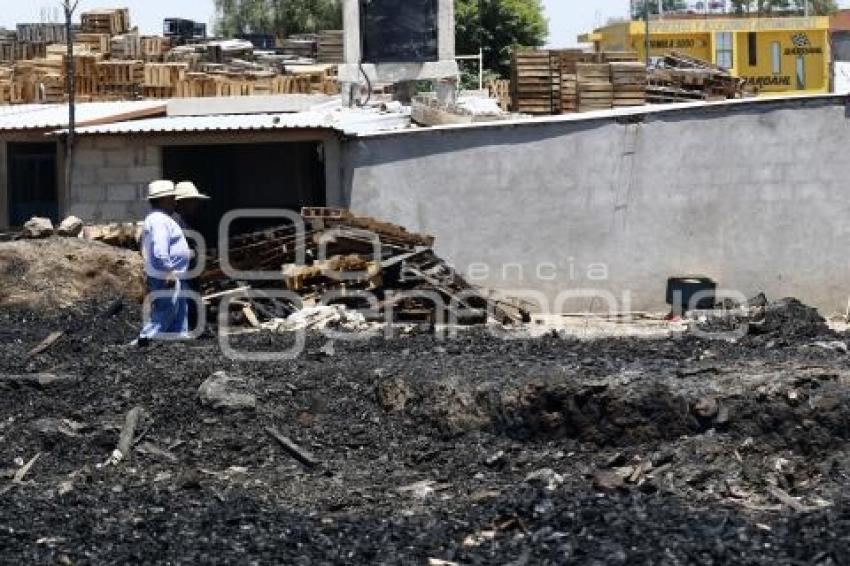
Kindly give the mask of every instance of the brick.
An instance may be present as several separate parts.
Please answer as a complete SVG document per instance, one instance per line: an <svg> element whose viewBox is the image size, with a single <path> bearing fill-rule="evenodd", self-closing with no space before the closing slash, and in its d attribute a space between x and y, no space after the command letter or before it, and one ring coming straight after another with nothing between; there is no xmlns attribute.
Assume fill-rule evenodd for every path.
<svg viewBox="0 0 850 566"><path fill-rule="evenodd" d="M83 184L75 178L70 197L71 203L99 203L106 200L106 191L105 186L98 184Z"/></svg>
<svg viewBox="0 0 850 566"><path fill-rule="evenodd" d="M97 179L97 168L75 166L73 174L73 180L74 184L86 185L95 184Z"/></svg>
<svg viewBox="0 0 850 566"><path fill-rule="evenodd" d="M86 168L99 168L105 166L105 156L103 151L96 149L77 150L74 155L74 165L75 169Z"/></svg>
<svg viewBox="0 0 850 566"><path fill-rule="evenodd" d="M130 144L125 137L117 136L98 136L94 142L94 146L100 149L126 149Z"/></svg>
<svg viewBox="0 0 850 566"><path fill-rule="evenodd" d="M111 222L114 221L134 221L138 219L132 212L134 203L124 203L108 202L100 205L100 220Z"/></svg>
<svg viewBox="0 0 850 566"><path fill-rule="evenodd" d="M133 182L129 174L132 168L124 167L101 167L97 173L97 178L98 182L108 185L110 184L127 183Z"/></svg>
<svg viewBox="0 0 850 566"><path fill-rule="evenodd" d="M92 222L100 219L97 217L98 205L94 204L74 203L67 210L67 215L73 215L78 217L85 222Z"/></svg>
<svg viewBox="0 0 850 566"><path fill-rule="evenodd" d="M146 185L150 182L161 178L162 175L160 166L147 166L143 167L135 167L127 171L127 176L123 180L127 182L138 183Z"/></svg>
<svg viewBox="0 0 850 566"><path fill-rule="evenodd" d="M161 148L158 146L149 146L144 147L145 155L145 165L156 166L160 166L161 162Z"/></svg>
<svg viewBox="0 0 850 566"><path fill-rule="evenodd" d="M135 184L112 184L107 187L106 192L107 201L120 202L132 202L138 200L138 186Z"/></svg>
<svg viewBox="0 0 850 566"><path fill-rule="evenodd" d="M135 165L135 151L130 148L122 148L118 149L107 149L103 151L105 159L105 165L108 167L130 167Z"/></svg>

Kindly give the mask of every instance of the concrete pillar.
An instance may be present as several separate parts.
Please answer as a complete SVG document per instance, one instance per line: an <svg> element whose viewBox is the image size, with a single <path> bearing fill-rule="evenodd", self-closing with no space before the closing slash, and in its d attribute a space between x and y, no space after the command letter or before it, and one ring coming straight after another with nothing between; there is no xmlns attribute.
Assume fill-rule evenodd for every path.
<svg viewBox="0 0 850 566"><path fill-rule="evenodd" d="M344 24L344 64L339 66L339 79L342 86L343 105L351 106L358 100L360 87L366 83L363 74L367 75L372 83L392 83L415 82L423 80L438 82L442 100L449 101L454 99L454 93L449 93L449 84L457 85L459 71L455 56L455 29L454 0L439 0L438 9L438 61L419 63L388 63L374 64L362 61L360 0L344 0L343 8Z"/></svg>

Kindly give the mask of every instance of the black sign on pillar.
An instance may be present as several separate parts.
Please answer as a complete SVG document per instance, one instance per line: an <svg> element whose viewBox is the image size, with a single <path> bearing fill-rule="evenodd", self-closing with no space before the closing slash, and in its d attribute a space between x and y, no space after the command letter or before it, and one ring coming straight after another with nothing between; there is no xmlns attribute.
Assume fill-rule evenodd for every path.
<svg viewBox="0 0 850 566"><path fill-rule="evenodd" d="M438 0L361 0L361 28L364 63L395 63L408 62L415 63L439 61L438 20Z"/></svg>

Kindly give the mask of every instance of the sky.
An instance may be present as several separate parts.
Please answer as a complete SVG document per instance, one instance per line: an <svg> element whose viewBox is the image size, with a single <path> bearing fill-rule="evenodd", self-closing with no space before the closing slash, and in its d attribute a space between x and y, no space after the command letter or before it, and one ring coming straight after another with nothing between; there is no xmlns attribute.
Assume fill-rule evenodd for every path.
<svg viewBox="0 0 850 566"><path fill-rule="evenodd" d="M624 17L628 11L629 0L543 0L550 22L549 45L560 47L574 45L577 35L603 25L611 17ZM163 19L167 17L182 17L211 23L213 15L213 0L80 0L80 11L110 5L124 5L130 8L132 21L146 34L161 33ZM18 22L59 21L58 0L0 0L0 27L12 28ZM840 0L840 6L850 8L850 0Z"/></svg>

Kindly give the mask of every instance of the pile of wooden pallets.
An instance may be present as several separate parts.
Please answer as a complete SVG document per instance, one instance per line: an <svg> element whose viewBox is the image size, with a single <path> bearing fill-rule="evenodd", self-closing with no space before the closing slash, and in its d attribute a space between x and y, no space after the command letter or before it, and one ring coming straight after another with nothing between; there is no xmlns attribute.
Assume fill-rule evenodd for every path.
<svg viewBox="0 0 850 566"><path fill-rule="evenodd" d="M613 85L613 107L641 106L646 104L646 96L647 74L645 65L637 62L610 62L611 72L611 81Z"/></svg>
<svg viewBox="0 0 850 566"><path fill-rule="evenodd" d="M576 49L517 51L512 58L512 107L514 111L532 114L550 114L580 112L611 108L616 105L621 106L641 103L639 86L645 84L645 70L640 77L632 73L633 69L628 67L628 77L622 71L623 67L618 67L617 81L615 85L612 66L635 60L637 56L632 52L613 52L591 53Z"/></svg>
<svg viewBox="0 0 850 566"><path fill-rule="evenodd" d="M561 102L561 74L559 68L559 60L547 50L517 50L512 53L511 69L512 73L511 80L513 110L517 112L538 115L556 114L560 112Z"/></svg>
<svg viewBox="0 0 850 566"><path fill-rule="evenodd" d="M745 96L745 80L732 75L727 71L708 62L690 57L677 52L671 52L663 58L661 65L651 70L648 77L647 100L651 103L671 103L704 100L733 99Z"/></svg>
<svg viewBox="0 0 850 566"><path fill-rule="evenodd" d="M105 34L112 36L123 34L130 31L130 21L129 10L125 8L115 9L92 10L82 13L81 17L82 29L83 33L92 33Z"/></svg>
<svg viewBox="0 0 850 566"><path fill-rule="evenodd" d="M260 232L234 235L228 244L228 263L238 270L277 272L279 277L258 281L232 280L224 270L220 258L210 257L201 279L204 302L217 312L226 307L235 321L276 330L291 330L291 324L304 317L300 309L311 309L305 303L320 303L332 297L332 302L384 322L482 324L492 320L505 324L529 322L530 315L523 307L493 298L468 284L462 276L433 252L434 237L412 233L399 226L368 217L355 216L348 210L312 207L301 209L305 233L300 233L291 225L276 226ZM277 291L289 291L284 296Z"/></svg>
<svg viewBox="0 0 850 566"><path fill-rule="evenodd" d="M341 30L325 30L320 32L318 42L318 49L317 62L322 63L330 63L339 64L344 62L344 32Z"/></svg>

